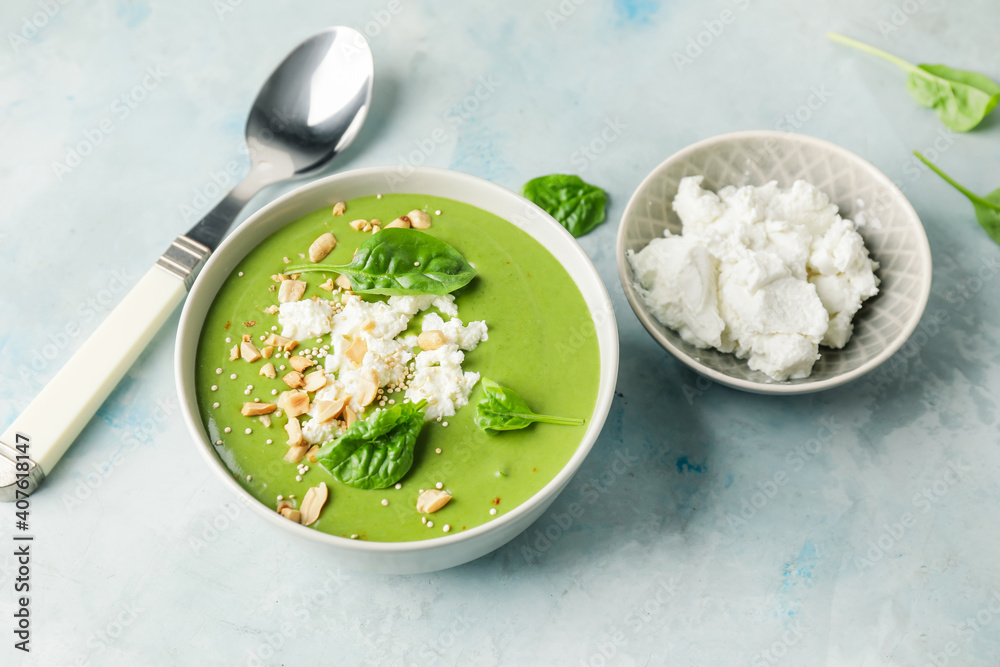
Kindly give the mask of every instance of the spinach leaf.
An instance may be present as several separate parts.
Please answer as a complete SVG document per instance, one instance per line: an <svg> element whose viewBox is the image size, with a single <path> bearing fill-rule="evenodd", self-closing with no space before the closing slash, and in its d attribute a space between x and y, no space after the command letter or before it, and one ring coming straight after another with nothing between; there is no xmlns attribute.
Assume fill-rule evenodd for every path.
<svg viewBox="0 0 1000 667"><path fill-rule="evenodd" d="M390 487L400 480L412 467L415 444L424 422L423 409L427 401L422 401L416 404L409 402L396 405L376 412L366 420L354 422L340 438L324 445L316 453L316 458L333 476L346 485L363 489L378 489Z"/></svg>
<svg viewBox="0 0 1000 667"><path fill-rule="evenodd" d="M963 132L974 129L1000 101L1000 86L982 74L948 67L943 65L913 64L876 48L836 33L830 32L827 36L832 40L880 57L898 66L909 74L906 85L911 97L924 107L933 108L942 122L952 130Z"/></svg>
<svg viewBox="0 0 1000 667"><path fill-rule="evenodd" d="M1000 244L1000 188L982 198L959 184L926 158L919 151L914 151L914 155L949 184L968 198L973 204L976 216L980 224L996 243Z"/></svg>
<svg viewBox="0 0 1000 667"><path fill-rule="evenodd" d="M476 276L476 271L453 246L431 235L413 229L389 228L373 234L360 245L349 264L340 266L319 264L285 267L283 273L336 272L347 276L354 292L387 295L448 294L468 284Z"/></svg>
<svg viewBox="0 0 1000 667"><path fill-rule="evenodd" d="M551 215L575 237L580 237L588 233L605 219L606 194L601 188L588 184L577 176L554 174L532 179L523 185L521 194Z"/></svg>
<svg viewBox="0 0 1000 667"><path fill-rule="evenodd" d="M512 390L502 386L491 380L483 378L481 382L485 393L484 397L477 405L476 425L489 435L501 431L522 429L534 422L539 422L566 425L582 425L586 420L535 414L523 399Z"/></svg>

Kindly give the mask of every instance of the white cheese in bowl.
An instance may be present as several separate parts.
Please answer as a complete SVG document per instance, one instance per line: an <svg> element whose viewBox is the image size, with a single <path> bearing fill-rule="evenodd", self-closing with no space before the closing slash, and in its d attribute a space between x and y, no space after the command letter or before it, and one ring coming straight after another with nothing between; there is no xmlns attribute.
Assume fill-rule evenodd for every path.
<svg viewBox="0 0 1000 667"><path fill-rule="evenodd" d="M627 253L635 274L637 290L653 316L694 346L730 352L748 360L749 366L779 381L808 377L819 354L819 345L842 349L853 333L852 319L864 301L877 293L879 281L874 272L879 266L870 257L852 221L841 217L827 195L806 181L797 181L788 189L780 189L775 181L762 186L724 187L717 193L701 189L702 175L683 178L672 205L682 221L682 235L667 233L638 252Z"/></svg>

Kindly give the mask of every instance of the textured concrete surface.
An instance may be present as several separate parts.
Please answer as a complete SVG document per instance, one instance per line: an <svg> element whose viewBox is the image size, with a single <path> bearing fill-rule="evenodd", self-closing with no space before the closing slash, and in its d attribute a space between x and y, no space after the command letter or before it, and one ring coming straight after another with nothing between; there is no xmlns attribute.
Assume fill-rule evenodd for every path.
<svg viewBox="0 0 1000 667"><path fill-rule="evenodd" d="M1000 389L1000 251L977 225L970 204L909 156L920 148L969 188L985 194L999 185L998 114L969 135L952 135L905 94L903 74L891 65L824 40L832 28L919 62L942 62L1000 77L995 31L1000 6L984 1L804 2L754 0L658 3L646 0L479 3L411 2L114 1L7 0L0 9L0 201L0 428L10 423L174 237L206 211L247 164L241 149L245 113L263 79L290 48L322 26L345 23L366 31L376 59L375 107L360 138L331 168L420 163L466 171L514 189L538 174L573 171L610 193L609 222L581 241L612 292L621 333L620 392L599 442L568 490L536 525L504 548L464 567L425 576L383 577L344 571L317 546L285 539L241 506L211 477L179 420L172 375L174 316L33 500L32 654L13 651L13 508L0 508L0 663L50 665L191 664L990 665L1000 664L1000 501L997 400ZM778 127L829 139L863 156L899 182L925 222L935 261L932 297L917 335L885 368L848 386L820 394L785 398L744 394L703 381L662 352L633 317L618 284L613 251L617 222L632 190L657 163L691 142L730 130ZM280 193L273 188L255 198L251 210ZM566 514L573 501L585 508L578 518Z"/></svg>

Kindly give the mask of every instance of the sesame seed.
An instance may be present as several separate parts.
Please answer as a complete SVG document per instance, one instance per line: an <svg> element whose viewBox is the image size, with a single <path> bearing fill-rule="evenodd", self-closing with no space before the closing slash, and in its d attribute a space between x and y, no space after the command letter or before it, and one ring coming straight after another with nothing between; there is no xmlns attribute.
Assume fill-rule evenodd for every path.
<svg viewBox="0 0 1000 667"><path fill-rule="evenodd" d="M247 389L252 390L253 390L254 386L253 385L249 385L248 384Z"/></svg>
<svg viewBox="0 0 1000 667"><path fill-rule="evenodd" d="M427 519L425 515L423 518L422 516L422 523L425 524L427 523Z"/></svg>
<svg viewBox="0 0 1000 667"><path fill-rule="evenodd" d="M358 538L358 534L351 534L350 539L356 539Z"/></svg>
<svg viewBox="0 0 1000 667"><path fill-rule="evenodd" d="M491 515L496 515L497 512L495 508L490 508L489 513Z"/></svg>
<svg viewBox="0 0 1000 667"><path fill-rule="evenodd" d="M231 337L226 337L225 340L226 344L227 343L233 342L232 341Z"/></svg>
<svg viewBox="0 0 1000 667"><path fill-rule="evenodd" d="M222 368L217 368L216 370L216 374L221 374L222 372Z"/></svg>
<svg viewBox="0 0 1000 667"><path fill-rule="evenodd" d="M377 199L381 199L382 198L382 194L378 194L376 195Z"/></svg>
<svg viewBox="0 0 1000 667"><path fill-rule="evenodd" d="M434 524L433 521L428 520L426 524L428 528L432 528Z"/></svg>
<svg viewBox="0 0 1000 667"><path fill-rule="evenodd" d="M212 385L211 388L212 391L216 391L218 390L218 386L216 385Z"/></svg>
<svg viewBox="0 0 1000 667"><path fill-rule="evenodd" d="M266 336L262 335L259 338L259 340L264 341L266 338Z"/></svg>
<svg viewBox="0 0 1000 667"><path fill-rule="evenodd" d="M220 407L220 403L218 402L214 402L213 404L213 408L218 408Z"/></svg>
<svg viewBox="0 0 1000 667"><path fill-rule="evenodd" d="M420 266L420 262L417 261L413 263L415 267L419 267ZM228 340L227 341L228 343Z"/></svg>
<svg viewBox="0 0 1000 667"><path fill-rule="evenodd" d="M388 499L382 499L381 503L383 507L384 506L388 506L389 502Z"/></svg>
<svg viewBox="0 0 1000 667"><path fill-rule="evenodd" d="M250 395L251 391L250 389L245 389L243 393L248 396Z"/></svg>
<svg viewBox="0 0 1000 667"><path fill-rule="evenodd" d="M266 444L272 444L272 439L267 439L266 442Z"/></svg>
<svg viewBox="0 0 1000 667"><path fill-rule="evenodd" d="M435 215L441 215L441 210L436 210L435 213Z"/></svg>
<svg viewBox="0 0 1000 667"><path fill-rule="evenodd" d="M441 482L437 482L439 483L436 483L435 487L439 490L443 489L443 485Z"/></svg>
<svg viewBox="0 0 1000 667"><path fill-rule="evenodd" d="M402 485L401 483L397 483L395 486L396 489L398 490L402 489Z"/></svg>
<svg viewBox="0 0 1000 667"><path fill-rule="evenodd" d="M249 482L251 482L253 479L252 475L247 475L246 480Z"/></svg>
<svg viewBox="0 0 1000 667"><path fill-rule="evenodd" d="M233 380L237 379L237 374L234 373L230 375L230 379Z"/></svg>
<svg viewBox="0 0 1000 667"><path fill-rule="evenodd" d="M291 494L287 497L290 499L294 499L296 497L295 494Z"/></svg>
<svg viewBox="0 0 1000 667"><path fill-rule="evenodd" d="M245 272L241 271L239 273L238 271L238 276L241 277L245 274L243 273Z"/></svg>
<svg viewBox="0 0 1000 667"><path fill-rule="evenodd" d="M441 454L442 453L442 449L440 448L436 448L435 451L437 454Z"/></svg>
<svg viewBox="0 0 1000 667"><path fill-rule="evenodd" d="M447 533L448 532L450 531L451 527L449 524L445 524L443 527L443 532Z"/></svg>
<svg viewBox="0 0 1000 667"><path fill-rule="evenodd" d="M219 440L217 440L215 444L218 446L220 446L224 443L223 442L220 438Z"/></svg>
<svg viewBox="0 0 1000 667"><path fill-rule="evenodd" d="M245 434L249 435L252 434L252 429L248 427L248 428L245 429Z"/></svg>
<svg viewBox="0 0 1000 667"><path fill-rule="evenodd" d="M279 392L275 389L272 389L271 394L272 395L277 395L278 393Z"/></svg>
<svg viewBox="0 0 1000 667"><path fill-rule="evenodd" d="M286 367L283 363L281 366L280 364L279 370L286 370Z"/></svg>
<svg viewBox="0 0 1000 667"><path fill-rule="evenodd" d="M224 433L228 433L227 434L231 432L231 427L225 427L224 429Z"/></svg>
<svg viewBox="0 0 1000 667"><path fill-rule="evenodd" d="M279 501L283 500L284 498L284 496L280 494L278 494L276 499Z"/></svg>
<svg viewBox="0 0 1000 667"><path fill-rule="evenodd" d="M258 403L260 402L260 398L259 397L255 397L254 400L254 402Z"/></svg>
<svg viewBox="0 0 1000 667"><path fill-rule="evenodd" d="M442 426L445 427L449 426L448 425L448 422L442 422Z"/></svg>
<svg viewBox="0 0 1000 667"><path fill-rule="evenodd" d="M302 480L302 476L300 475L296 475L295 479L297 482L301 482Z"/></svg>

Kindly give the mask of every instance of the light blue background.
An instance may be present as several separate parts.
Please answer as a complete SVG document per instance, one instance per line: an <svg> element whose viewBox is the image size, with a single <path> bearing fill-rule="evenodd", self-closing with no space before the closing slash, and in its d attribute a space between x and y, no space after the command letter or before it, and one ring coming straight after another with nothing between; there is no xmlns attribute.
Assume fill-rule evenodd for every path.
<svg viewBox="0 0 1000 667"><path fill-rule="evenodd" d="M621 334L619 394L595 449L565 493L538 523L507 546L469 565L430 575L386 578L339 570L319 546L287 539L235 501L211 476L180 422L172 376L174 316L32 501L34 651L24 664L268 664L869 665L1000 664L1000 486L996 395L1000 392L1000 251L978 227L968 202L913 160L910 150L923 149L960 181L983 194L1000 185L998 113L969 135L952 135L905 94L902 73L889 64L827 41L825 31L836 29L918 62L943 62L1000 78L996 33L1000 8L993 0L672 2L576 0L492 3L424 2L339 2L6 0L0 10L0 427L7 425L166 247L218 198L215 178L230 164L243 174L242 132L246 111L267 74L296 43L328 24L352 25L368 33L377 69L373 111L359 140L333 165L335 170L416 161L471 173L513 189L531 177L550 172L576 172L610 192L609 222L581 241L612 293ZM800 397L753 396L704 382L662 351L642 329L624 300L615 268L614 237L626 200L643 177L671 153L699 139L729 131L777 127L830 139L869 160L899 182L924 221L934 257L934 283L920 339L891 361L892 367L836 390ZM11 648L13 559L0 556L0 663L23 662ZM96 144L68 174L55 169L80 142ZM8 544L13 509L0 508L0 537ZM12 39L35 14L42 27L22 41ZM614 139L582 153L610 122ZM280 193L274 187L253 200L252 210ZM567 520L572 502L583 504L583 516Z"/></svg>

